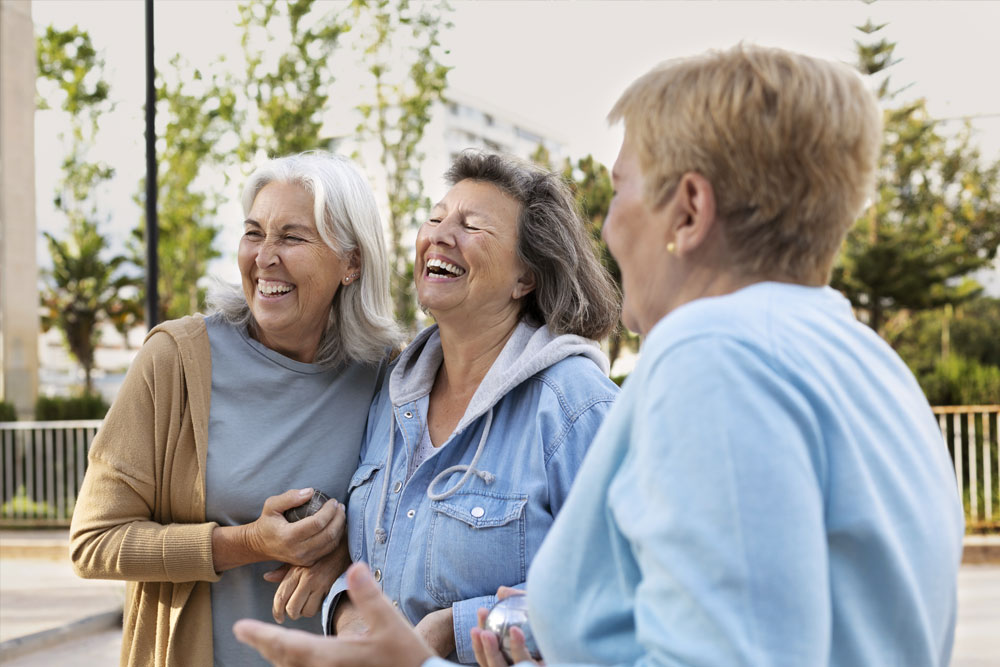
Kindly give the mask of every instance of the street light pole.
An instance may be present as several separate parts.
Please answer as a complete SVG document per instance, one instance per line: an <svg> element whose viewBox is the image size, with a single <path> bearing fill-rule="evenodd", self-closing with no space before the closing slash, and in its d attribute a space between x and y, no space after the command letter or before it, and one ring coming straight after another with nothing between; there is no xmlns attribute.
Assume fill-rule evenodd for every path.
<svg viewBox="0 0 1000 667"><path fill-rule="evenodd" d="M145 118L146 160L146 314L147 328L151 329L158 324L158 250L157 185L157 165L155 149L155 110L156 102L154 52L154 23L153 0L145 0L146 88Z"/></svg>

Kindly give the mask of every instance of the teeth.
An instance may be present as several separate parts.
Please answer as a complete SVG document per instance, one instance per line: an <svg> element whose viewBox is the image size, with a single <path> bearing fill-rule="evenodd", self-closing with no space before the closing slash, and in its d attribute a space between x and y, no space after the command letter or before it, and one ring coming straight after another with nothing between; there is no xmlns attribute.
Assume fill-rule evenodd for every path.
<svg viewBox="0 0 1000 667"><path fill-rule="evenodd" d="M262 293L266 295L286 293L292 290L294 286L290 284L259 279L258 282L258 290Z"/></svg>
<svg viewBox="0 0 1000 667"><path fill-rule="evenodd" d="M448 272L456 276L460 276L464 274L465 270L448 262L436 258L428 260L426 264L427 268L438 268Z"/></svg>

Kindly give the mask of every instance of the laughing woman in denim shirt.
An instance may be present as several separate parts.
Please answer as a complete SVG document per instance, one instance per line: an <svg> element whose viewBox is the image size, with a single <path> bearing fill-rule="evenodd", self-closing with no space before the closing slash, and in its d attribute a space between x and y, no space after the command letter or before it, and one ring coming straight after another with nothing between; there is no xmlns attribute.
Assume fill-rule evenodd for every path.
<svg viewBox="0 0 1000 667"><path fill-rule="evenodd" d="M594 341L608 335L619 318L619 296L594 254L568 189L558 176L507 156L470 152L460 155L447 174L451 187L417 234L415 282L420 303L437 323L420 333L401 355L372 406L360 466L349 485L348 518L351 558L367 562L384 592L441 655L474 663L469 630L476 626L476 609L493 604L498 586L518 586L566 496L587 449L618 391L607 376L608 362ZM323 611L327 630L345 637L365 630L346 595L342 578L333 588Z"/></svg>

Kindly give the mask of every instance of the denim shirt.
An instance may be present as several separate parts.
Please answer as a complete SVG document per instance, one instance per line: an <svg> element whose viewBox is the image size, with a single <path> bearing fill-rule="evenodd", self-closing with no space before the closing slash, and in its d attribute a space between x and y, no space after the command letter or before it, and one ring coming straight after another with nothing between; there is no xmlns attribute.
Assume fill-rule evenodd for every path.
<svg viewBox="0 0 1000 667"><path fill-rule="evenodd" d="M368 562L383 591L414 625L432 611L452 607L457 654L451 656L466 664L475 662L468 631L477 624L476 609L493 605L498 586L523 586L528 568L562 504L590 443L619 391L592 359L574 354L536 372L500 395L487 412L460 428L407 478L408 462L418 446L425 430L429 393L393 406L387 381L372 405L360 465L348 486L348 519L349 543L352 560ZM474 475L453 495L433 502L427 492L432 480L448 467L471 464L489 419L493 419L475 468L486 475ZM390 476L381 525L388 537L381 543L374 537L385 474ZM346 587L343 576L335 584L324 606L324 626L329 630L332 604ZM433 490L450 489L464 474L461 469L439 479ZM396 428L394 451L389 470L385 470L390 428Z"/></svg>

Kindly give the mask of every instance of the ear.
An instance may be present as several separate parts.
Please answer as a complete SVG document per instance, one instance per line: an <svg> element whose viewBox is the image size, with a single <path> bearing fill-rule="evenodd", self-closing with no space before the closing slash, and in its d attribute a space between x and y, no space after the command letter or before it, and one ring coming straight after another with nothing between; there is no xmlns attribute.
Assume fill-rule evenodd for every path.
<svg viewBox="0 0 1000 667"><path fill-rule="evenodd" d="M345 268L345 276L355 272L359 272L362 268L360 250L356 248L349 254L347 265Z"/></svg>
<svg viewBox="0 0 1000 667"><path fill-rule="evenodd" d="M703 247L716 224L716 204L713 185L703 176L695 172L688 172L682 176L672 199L668 206L674 213L671 220L672 233L678 256L683 256Z"/></svg>
<svg viewBox="0 0 1000 667"><path fill-rule="evenodd" d="M525 269L523 273L519 276L512 295L514 299L519 299L525 296L534 290L536 285L534 274L529 270Z"/></svg>

